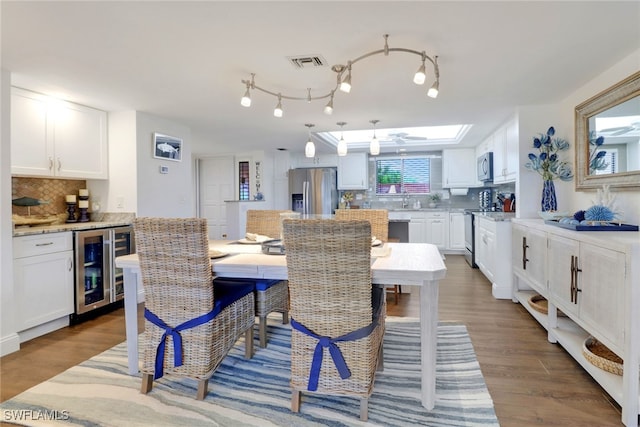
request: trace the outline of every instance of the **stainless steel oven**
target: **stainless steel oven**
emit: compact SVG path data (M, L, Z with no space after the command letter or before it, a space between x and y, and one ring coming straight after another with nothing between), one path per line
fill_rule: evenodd
M470 210L465 210L464 214L465 230L465 250L464 255L465 259L469 265L473 268L479 268L475 262L475 253L474 211Z

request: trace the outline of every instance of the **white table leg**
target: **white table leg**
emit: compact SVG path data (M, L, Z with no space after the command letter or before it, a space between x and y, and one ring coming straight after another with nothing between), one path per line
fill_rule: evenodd
M437 328L438 326L438 281L424 281L420 289L420 305L421 341L421 367L422 377L421 382L422 404L427 410L431 410L435 407L436 373Z
M130 268L123 268L124 282L124 298L125 320L126 332L127 350L129 373L135 375L139 372L138 361L138 333L137 310L137 274Z

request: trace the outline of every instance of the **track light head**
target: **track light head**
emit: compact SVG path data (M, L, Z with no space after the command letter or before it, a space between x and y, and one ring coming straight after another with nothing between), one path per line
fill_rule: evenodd
M281 96L282 95L278 94L278 102L275 108L273 113L275 117L280 118L283 116L283 110L281 100Z

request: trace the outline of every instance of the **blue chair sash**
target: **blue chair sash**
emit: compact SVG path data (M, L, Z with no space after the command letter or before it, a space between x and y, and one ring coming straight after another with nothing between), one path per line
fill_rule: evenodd
M157 347L156 354L154 380L163 377L163 369L166 346L166 338L170 335L173 341L174 347L174 367L182 366L183 362L182 345L182 338L179 332L208 322L214 319L221 310L221 306L217 303L210 312L185 322L173 328L169 326L157 316L149 310L145 308L144 317L155 325L165 330Z
M318 340L314 353L309 378L307 390L312 391L316 391L318 387L319 375L321 370L323 357L324 348L328 347L334 364L342 379L346 379L350 377L351 373L339 348L335 343L345 341L354 341L368 336L374 331L379 321L379 316L375 316L373 322L367 326L361 328L336 338L332 338L318 335L293 319L291 319L291 324L293 328L301 332Z

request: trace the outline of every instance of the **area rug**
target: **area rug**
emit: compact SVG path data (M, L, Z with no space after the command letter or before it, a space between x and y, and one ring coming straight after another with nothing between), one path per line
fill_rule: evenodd
M435 409L428 411L420 404L420 351L419 322L388 319L384 345L384 371L377 374L373 393L369 402L369 422L359 421L359 401L354 398L303 394L300 414L290 412L290 326L278 324L276 319L269 319L269 340L267 349L257 348L252 360L243 359L244 343L238 343L216 372L209 384L209 393L204 401L195 401L196 381L167 376L155 382L152 390L147 396L139 393L141 377L127 375L125 342L120 344L1 404L2 421L28 426L78 425L83 426L194 426L245 427L293 426L298 427L327 426L499 426L498 421L466 328L462 323L440 323L438 330L437 363L437 397Z

